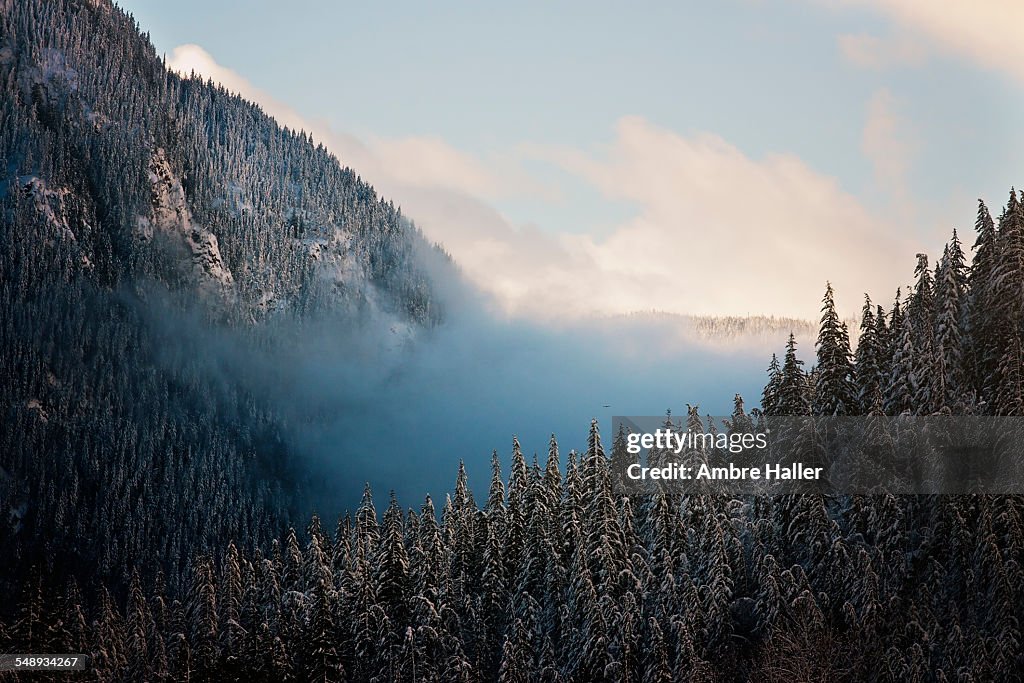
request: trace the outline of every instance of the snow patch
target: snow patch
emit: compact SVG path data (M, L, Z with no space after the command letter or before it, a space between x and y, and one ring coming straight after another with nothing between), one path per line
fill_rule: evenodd
M24 71L21 82L23 91L26 97L32 97L36 87L41 85L47 97L54 97L63 92L77 92L79 88L79 75L77 71L69 66L63 51L51 48L43 49L36 64Z
M63 237L72 241L78 241L69 223L66 203L71 191L65 188L50 188L46 182L36 176L23 176L19 180L26 193L33 198L33 203L36 211L44 217L50 225L58 229Z
M112 127L113 123L107 116L86 106L83 106L84 118L91 126L95 132L100 133L104 132Z
M43 423L48 423L48 416L39 399L35 398L31 398L26 403L26 409L35 413L37 418Z
M244 187L235 181L227 185L224 198L216 199L212 202L213 208L224 208L236 216L240 216L253 213L254 207Z
M17 181L23 190L33 201L33 205L36 211L52 229L55 239L70 242L79 249L79 266L88 271L94 267L84 245L79 240L73 227L72 216L80 216L80 210L76 207L77 199L70 189L62 187L51 187L43 180L35 176L20 176ZM82 221L78 226L88 232L90 226Z
M316 272L319 277L332 285L334 289L346 296L353 295L369 298L372 288L368 282L368 276L354 253L352 235L348 231L334 227L324 235L296 240L316 264Z

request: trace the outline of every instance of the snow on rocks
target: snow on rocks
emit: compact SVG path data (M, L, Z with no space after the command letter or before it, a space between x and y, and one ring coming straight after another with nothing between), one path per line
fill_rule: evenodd
M229 296L234 284L233 275L224 263L216 235L193 220L181 182L172 172L163 149L159 148L153 152L148 169L152 195L150 216L140 216L137 221L137 236L147 242L159 234L177 241L186 249L187 264L201 290Z
M82 269L89 270L94 267L89 252L88 239L82 240L76 232L88 232L91 228L82 217L81 202L70 189L62 187L52 187L44 180L35 176L23 176L17 179L25 194L32 198L34 209L51 229L47 241L51 244L57 241L70 243L78 254L78 264Z

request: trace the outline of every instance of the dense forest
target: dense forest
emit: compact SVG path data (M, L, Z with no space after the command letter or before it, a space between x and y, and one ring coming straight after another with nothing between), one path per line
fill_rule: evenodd
M170 74L131 18L105 0L0 0L0 512L0 594L0 652L88 654L88 681L420 681L1017 681L1024 666L1021 621L1024 616L1024 502L1016 496L776 496L621 495L612 484L613 462L626 457L622 432L606 448L595 421L583 451L561 454L553 435L545 458L528 457L513 438L507 475L496 452L487 500L476 501L462 466L446 499L379 503L368 488L357 510L326 523L303 507L312 483L294 465L288 436L295 420L255 385L233 379L206 359L210 340L272 354L318 323L359 330L378 320L411 336L444 322L436 281L452 265L401 213L303 133L282 129L255 106L199 78ZM920 254L912 282L885 308L866 298L858 330L850 331L826 287L814 360L805 368L792 335L779 360L773 356L759 408L748 411L738 395L730 424L741 430L763 415L1024 415L1024 205L1013 190L997 220L980 202L970 260L955 232L934 266ZM686 429L704 430L696 405L685 416Z
M211 83L170 73L131 18L106 1L0 1L0 415L0 543L5 549L0 591L9 595L34 566L55 577L106 582L120 595L128 586L124 568L148 557L147 579L162 569L170 587L178 587L194 552L221 549L233 538L264 545L284 531L291 514L309 515L310 482L291 456L291 438L305 420L269 398L265 386L282 384L278 371L315 325L338 332L386 325L408 340L442 319L427 267L441 273L450 263L400 212L303 132L284 130L258 108Z
M127 595L52 585L41 569L25 580L17 613L7 622L7 637L33 651L80 651L92 654L92 674L102 680L548 681L883 680L1016 680L1021 666L1023 507L1019 496L791 496L737 498L687 495L617 496L611 482L612 461L626 456L624 434L617 434L607 453L595 421L585 452L570 452L563 462L554 436L544 463L526 457L514 439L507 480L496 452L488 499L478 504L460 466L452 493L438 506L429 497L416 509L404 509L392 496L380 518L369 489L354 515L343 514L329 529L315 515L304 529L247 552L230 542L220 552L191 554L188 587L172 593L160 576L145 582L138 567L130 566ZM956 234L933 271L922 255L906 302L896 301L889 312L866 303L857 351L850 352L848 331L835 313L831 287L825 293L815 366L806 373L791 339L781 364L773 359L759 412L768 415L908 415L958 413L1019 415L1019 375L1002 334L1016 334L996 302L1024 272L1014 267L1012 240L1023 240L1024 215L1014 194L997 225L980 205L974 261L968 267ZM738 397L730 423L740 429L758 416ZM688 412L686 429L704 431L696 405Z

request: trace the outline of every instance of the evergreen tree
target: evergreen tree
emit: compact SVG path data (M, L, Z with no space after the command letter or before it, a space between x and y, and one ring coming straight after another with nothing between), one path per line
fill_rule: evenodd
M393 494L390 503L384 514L381 531L381 543L374 562L374 593L378 603L384 610L390 622L396 626L407 625L409 605L409 559L405 544L403 523L404 517Z
M625 426L620 422L613 441L610 468L614 493L619 496L626 491L629 483L627 472L630 465L638 462L637 455L628 453L627 432Z
M744 402L741 394L734 394L734 408L730 417L726 422L726 426L730 434L735 433L752 433L754 430L754 424L750 416L746 414L744 407Z
M833 289L829 282L823 299L821 325L817 343L817 360L814 394L813 414L833 416L856 414L858 412L848 334L835 309Z
M218 665L219 652L218 641L217 601L212 560L209 556L199 556L193 566L193 581L188 603L186 617L188 621L189 637L189 649L194 668L203 675L212 676Z
M893 336L893 353L889 380L884 395L884 410L887 415L899 415L915 408L915 397L920 396L917 373L920 367L916 362L916 351L914 347L914 333L910 316L897 316L898 309L894 309L893 317L901 323Z
M913 403L918 414L929 414L938 409L941 392L941 368L936 355L934 285L926 254L918 254L915 272L916 282L907 306L907 315L912 329L914 353L911 359L916 383Z
M974 254L970 267L968 279L967 310L968 333L970 341L968 359L972 372L972 382L982 401L991 404L995 390L994 380L1000 354L996 337L997 311L995 292L995 274L1000 258L1000 251L995 224L984 202L979 199L975 228L977 235L973 248Z
M967 282L967 268L955 228L950 242L946 245L940 265L937 269L936 296L936 383L939 388L936 407L952 409L966 400L965 392L969 389L966 381L963 330L965 309L964 304Z
M776 415L779 408L779 399L783 374L776 355L773 353L767 372L769 377L768 381L764 388L761 399L761 409L766 416Z
M879 337L878 323L874 314L870 297L865 293L865 301L862 311L859 337L855 356L856 368L855 372L857 396L860 414L868 414L881 395L884 378L880 362L882 353Z
M795 336L791 333L788 340L782 368L782 378L779 388L779 394L778 415L793 416L809 415L810 411L810 403L808 395L808 382L807 377L801 367L804 361L797 359Z

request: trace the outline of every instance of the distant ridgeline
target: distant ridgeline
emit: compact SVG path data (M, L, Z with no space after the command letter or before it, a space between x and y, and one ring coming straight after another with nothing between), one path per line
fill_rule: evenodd
M224 547L230 537L261 545L278 535L300 489L281 435L282 419L261 395L222 372L212 372L202 340L213 334L224 346L264 349L302 332L302 321L330 319L340 327L357 330L367 321L383 321L399 343L443 316L424 264L443 270L451 264L398 210L306 134L281 128L255 105L197 78L182 78L168 71L134 21L106 0L0 0L0 531L2 595L34 565L58 575L73 569L87 579L94 570L119 585L125 571L143 558L165 571L172 586L194 552Z

